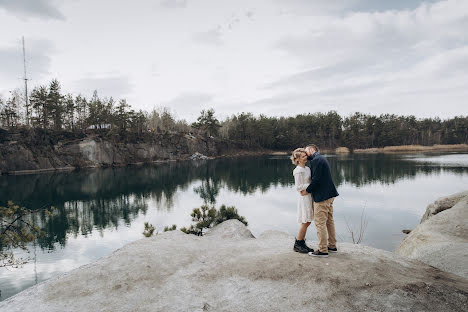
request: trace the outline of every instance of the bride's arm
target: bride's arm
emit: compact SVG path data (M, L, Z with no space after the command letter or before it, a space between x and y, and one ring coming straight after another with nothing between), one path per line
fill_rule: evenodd
M309 183L308 184L305 178L305 174L301 172L299 172L294 174L295 182L295 186L297 191L299 192L306 189L308 187Z

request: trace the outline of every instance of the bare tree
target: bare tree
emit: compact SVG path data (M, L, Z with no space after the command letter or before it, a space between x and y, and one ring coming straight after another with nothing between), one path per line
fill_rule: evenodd
M347 229L351 236L352 242L355 244L360 244L364 238L364 234L366 230L368 223L368 221L365 212L365 208L363 208L360 219L360 221L358 229L355 229L355 227L349 224L348 220L345 217L345 221L347 228Z

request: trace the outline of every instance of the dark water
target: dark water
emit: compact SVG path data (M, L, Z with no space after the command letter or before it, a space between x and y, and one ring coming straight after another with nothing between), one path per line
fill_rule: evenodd
M255 236L268 229L281 230L296 236L298 226L296 219L296 195L293 188L292 165L286 156L212 160L201 162L183 162L114 169L87 170L76 172L18 176L0 176L0 206L10 200L29 208L55 207L53 217L44 213L36 215L36 222L46 229L47 235L30 246L31 261L21 269L10 269L0 268L0 287L2 300L51 277L88 263L111 253L129 242L142 238L143 222L151 222L160 231L167 225L188 226L191 222L190 211L204 203L234 205L248 221L250 229ZM340 194L335 201L335 219L339 240L351 242L347 224L357 232L363 210L368 221L363 244L391 251L395 250L403 238L402 229L410 229L417 225L427 205L439 197L468 189L468 154L433 155L358 155L342 156L328 155L335 183ZM309 240L317 240L313 224L307 234Z

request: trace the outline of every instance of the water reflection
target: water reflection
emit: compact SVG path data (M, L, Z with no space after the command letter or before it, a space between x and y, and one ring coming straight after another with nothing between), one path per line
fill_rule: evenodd
M65 246L68 235L76 238L79 235L87 236L94 230L101 231L107 228L112 227L118 229L119 224L123 223L128 225L141 212L145 214L148 208L146 200L141 194L135 196L121 195L110 199L100 198L92 200L82 201L70 201L63 203L59 203L55 205L52 215L44 213L35 216L34 222L44 230L45 235L38 239L38 243L41 248L51 250L55 249L57 242L61 247Z
M19 176L0 176L0 204L5 204L7 200L12 200L16 203L34 209L55 206L53 216L46 215L45 211L35 216L35 222L48 233L37 242L42 249L54 249L57 243L64 247L68 236L85 235L108 228L117 228L121 222L128 225L139 213L146 214L149 199L159 204L155 207L170 212L173 206L173 196L178 191L183 191L196 180L202 183L193 189L205 203L214 205L221 189L225 188L231 192L246 194L252 194L258 191L267 192L271 187L292 185L293 181L291 174L293 166L286 157L252 157L236 159L225 159L197 162L181 162L150 166L92 170L86 170L75 172ZM359 187L370 183L392 184L403 179L410 179L419 174L432 174L447 171L457 174L464 174L468 172L468 167L458 166L446 166L440 162L416 162L409 158L396 155L356 155L332 156L328 157L334 180L338 188L344 183Z
M0 205L4 205L9 199L28 208L44 210L35 216L34 222L45 229L46 235L33 244L30 249L35 258L22 269L14 271L0 271L0 287L2 300L36 283L107 255L126 244L142 237L143 222L150 221L160 230L167 225L189 226L191 209L204 203L218 207L222 204L235 205L239 211L249 222L249 228L255 236L268 229L284 230L292 235L297 234L296 207L292 173L293 167L288 158L284 157L255 157L235 159L224 159L196 162L184 162L111 169L84 170L75 172L19 176L0 176ZM400 243L403 237L400 229L413 227L418 223L426 205L436 198L466 189L468 180L468 154L458 154L454 157L445 155L441 156L361 155L327 156L340 194L336 201L335 217L337 232L344 241L349 241L344 220L349 220L351 224L358 224L362 209L366 208L369 224L365 237L364 244L391 251ZM45 207L55 206L54 214L49 217L45 212ZM308 237L311 241L316 239L314 231L308 231Z

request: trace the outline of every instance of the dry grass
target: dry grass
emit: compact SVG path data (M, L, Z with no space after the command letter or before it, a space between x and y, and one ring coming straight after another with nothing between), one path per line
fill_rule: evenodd
M338 154L349 154L350 152L349 148L345 147L339 147L335 149L335 153Z
M378 148L358 149L354 150L354 153L383 153L416 152L445 151L443 152L458 151L468 151L468 144L455 144L451 145L435 145L431 146L413 145L391 146L387 146L382 148Z

